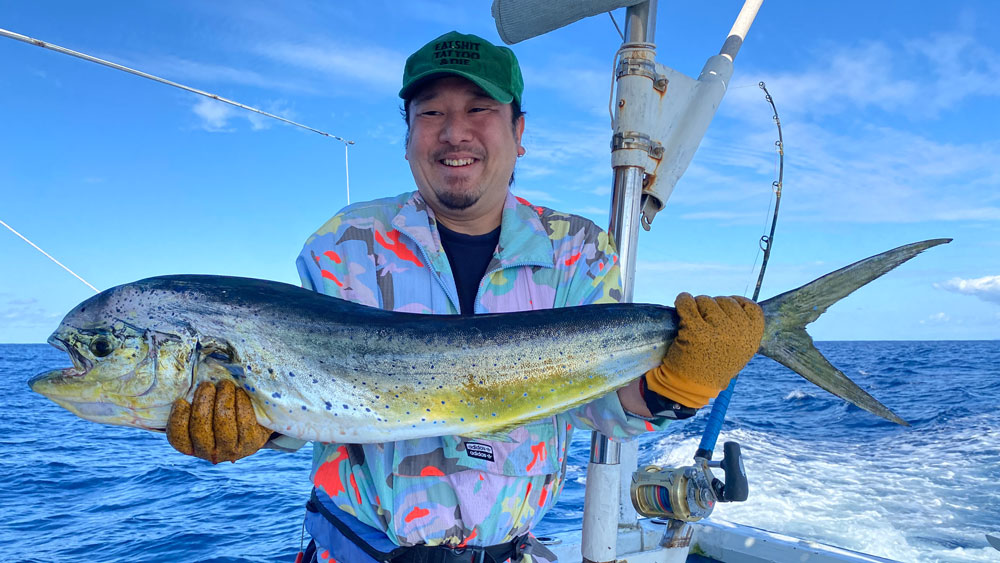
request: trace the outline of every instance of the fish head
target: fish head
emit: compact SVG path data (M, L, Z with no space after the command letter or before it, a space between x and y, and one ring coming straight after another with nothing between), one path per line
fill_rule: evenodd
M30 388L84 419L107 424L131 426L154 430L164 430L173 400L188 395L192 387L198 346L194 337L172 327L160 327L156 330L141 325L146 316L135 314L135 308L123 306L122 290L115 288L87 300L72 310L48 340L49 344L68 353L73 366L40 374L29 381Z

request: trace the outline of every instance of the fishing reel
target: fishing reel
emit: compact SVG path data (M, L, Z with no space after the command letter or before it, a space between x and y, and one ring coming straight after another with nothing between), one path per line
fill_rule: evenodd
M748 484L742 461L740 446L735 442L725 442L724 447L724 456L721 461L713 462L703 457L696 457L694 465L685 467L663 468L653 465L647 466L633 473L630 492L633 505L638 513L648 517L655 517L692 522L708 517L717 502L742 502L748 498ZM725 475L724 482L715 477L710 468L714 467L722 468Z

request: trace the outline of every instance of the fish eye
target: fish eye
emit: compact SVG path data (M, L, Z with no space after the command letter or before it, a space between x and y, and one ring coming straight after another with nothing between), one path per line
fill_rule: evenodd
M113 350L112 342L105 336L99 336L93 340L90 345L90 351L97 357L105 357L111 354Z

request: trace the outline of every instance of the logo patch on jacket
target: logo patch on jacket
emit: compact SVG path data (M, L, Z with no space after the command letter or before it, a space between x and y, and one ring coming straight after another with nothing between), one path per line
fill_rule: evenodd
M471 457L488 461L494 462L494 455L492 446L474 442L466 442L465 445L467 454Z

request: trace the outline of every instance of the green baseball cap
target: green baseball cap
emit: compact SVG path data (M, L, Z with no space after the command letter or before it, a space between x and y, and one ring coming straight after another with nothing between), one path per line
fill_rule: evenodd
M481 87L489 96L502 103L511 103L512 99L520 104L523 90L523 80L518 62L512 50L494 45L480 37L451 31L429 42L409 57L404 68L402 84L399 96L405 100L411 97L416 86L427 79L442 74L453 74L466 78Z

